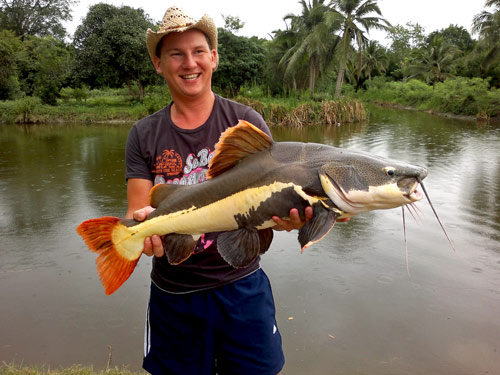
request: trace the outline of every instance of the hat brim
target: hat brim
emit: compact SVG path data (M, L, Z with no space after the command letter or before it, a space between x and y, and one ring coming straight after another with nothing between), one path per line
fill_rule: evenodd
M147 30L146 35L146 43L149 54L152 61L154 62L154 56L156 56L156 52L157 46L163 37L171 33L176 32L180 33L187 31L191 29L196 29L202 32L207 36L211 43L211 48L217 50L217 44L218 40L217 35L217 30L213 21L211 17L205 14L200 20L195 23L185 26L173 28L166 30L160 30L156 32L150 29ZM216 67L218 64L218 54L217 58Z

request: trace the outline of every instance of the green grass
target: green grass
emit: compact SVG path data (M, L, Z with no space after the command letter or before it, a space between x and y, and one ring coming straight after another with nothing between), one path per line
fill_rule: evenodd
M96 370L91 366L74 365L69 367L52 368L48 366L33 366L10 364L4 363L0 364L0 375L143 375L147 372L133 372L124 367L120 368L116 367L111 367L107 369L100 370Z

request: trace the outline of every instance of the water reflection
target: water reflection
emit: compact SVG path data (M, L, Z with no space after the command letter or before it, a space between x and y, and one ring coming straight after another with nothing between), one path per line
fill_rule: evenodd
M419 202L421 220L407 219L410 278L407 274L401 212L396 210L368 213L336 226L324 240L300 255L296 233L278 233L262 264L272 281L287 361L285 371L288 375L345 373L373 374L445 374L500 373L500 360L497 354L500 329L500 209L500 128L440 118L423 113L373 108L368 123L300 129L272 129L274 139L323 143L363 151L427 166L429 170L426 187L457 248L457 254L452 251L426 203ZM84 219L106 215L122 215L125 211L124 146L130 124L119 126L0 126L0 320L8 323L0 325L0 360L52 365L92 364L97 368L105 367L108 356L107 345L113 345L114 364L127 364L133 369L140 368L143 321L148 293L150 259L143 259L129 281L113 296L105 297L95 271L95 255L87 250L73 229Z

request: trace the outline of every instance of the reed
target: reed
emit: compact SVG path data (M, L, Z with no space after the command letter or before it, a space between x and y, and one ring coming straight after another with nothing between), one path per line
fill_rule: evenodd
M319 102L311 101L296 105L291 104L284 101L274 101L268 99L265 101L244 97L238 97L236 100L251 107L261 114L269 126L301 128L299 127L318 125L336 126L342 123L348 123L365 121L367 118L366 110L361 102L357 100L327 100Z

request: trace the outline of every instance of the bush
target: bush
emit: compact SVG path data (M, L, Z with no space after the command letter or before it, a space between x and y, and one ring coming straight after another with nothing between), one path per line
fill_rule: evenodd
M367 90L360 95L364 100L378 102L393 103L415 107L419 109L463 115L468 115L484 117L496 116L500 115L500 94L497 89L489 89L489 81L479 78L472 78L458 77L454 79L449 79L441 83L436 84L435 89L419 80L411 80L407 82L387 82L382 79L374 79Z
M0 120L4 123L12 123L16 122L21 123L32 123L38 121L38 114L39 108L41 104L41 100L36 97L26 97L13 101L8 101L0 102Z
M478 78L467 78L459 77L452 80L448 80L436 86L435 92L431 101L432 107L438 109L439 111L465 115L475 115L487 109L488 105L488 97L489 85L488 81Z

